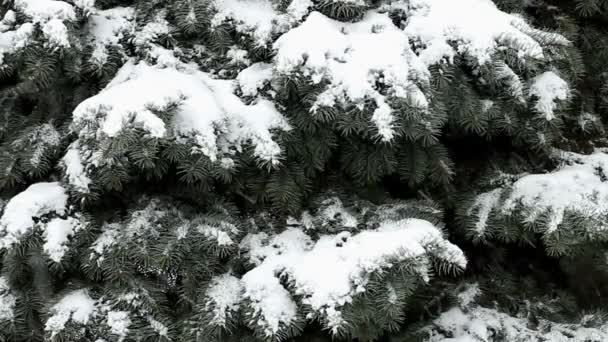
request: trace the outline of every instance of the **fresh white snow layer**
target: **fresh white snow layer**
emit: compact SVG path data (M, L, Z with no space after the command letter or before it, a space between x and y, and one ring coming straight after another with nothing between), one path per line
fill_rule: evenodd
M62 159L62 162L65 168L65 176L67 180L67 183L75 187L79 191L84 193L89 192L89 185L91 184L91 180L86 173L82 158L81 157L80 146L79 141L74 141L68 148L66 153Z
M234 244L234 242L230 236L238 233L238 229L234 225L224 222L220 224L214 225L204 224L197 226L198 231L202 234L209 239L213 240L219 246L229 246Z
M189 66L183 66L179 69L154 67L144 62L137 64L130 62L121 69L114 80L101 92L78 105L73 114L75 125L86 126L91 123L98 123L98 130L89 132L84 128L79 134L103 134L109 137L114 137L123 129L131 127L141 127L153 137L161 138L173 135L182 139L193 139L199 151L216 161L219 154L241 149L243 143L252 143L255 147L254 152L261 160L276 161L282 150L272 138L271 129L289 130L287 122L270 101L259 98L252 104L246 106L234 93L236 83L230 80L218 80ZM179 108L170 123L164 122L151 109L161 110L172 104L179 104Z
M83 324L87 324L97 310L96 305L96 301L90 297L86 289L81 289L69 293L62 298L58 303L51 307L50 312L50 316L46 322L45 330L51 332L51 337L62 331L65 327L66 323L71 320L77 323Z
M14 0L14 7L24 14L32 18L34 23L44 23L54 19L63 20L74 20L76 16L72 5L67 2L52 0Z
M4 55L7 54L12 53L26 46L34 32L34 25L31 23L25 23L17 27L13 30L10 30L11 26L15 24L15 12L8 10L0 24L0 66L2 66L4 59Z
M383 271L391 267L392 263L413 258L426 258L429 252L427 248L432 245L438 246L446 251L440 256L446 261L465 268L466 260L462 252L443 238L441 231L427 221L415 219L406 219L398 221L384 221L377 230L363 231L353 235L349 232L344 232L334 235L323 235L316 243L300 228L290 228L278 235L270 237L263 233L249 235L241 242L241 248L247 252L251 262L258 265L243 276L242 280L245 291L244 297L250 300L256 312L262 317L261 321L269 335L276 333L283 323L287 326L296 318L298 308L289 293L281 284L278 277L285 277L292 284L296 294L302 296L302 303L311 307L314 312L322 314L327 319L328 325L334 332L344 323L339 309L344 305L351 302L354 296L365 291L366 284L371 273Z
M380 136L386 140L391 140L394 134L392 112L385 99L375 87L376 81L382 76L382 82L392 89L392 95L403 97L413 97L419 99L421 92L412 80L419 75L426 77L427 71L411 50L406 35L394 25L388 15L370 12L358 23L343 23L329 18L318 12L312 12L301 25L287 32L274 43L274 47L277 52L275 59L275 67L279 73L292 73L299 70L311 77L314 82L329 81L331 85L319 95L313 107L313 112L320 106L332 107L339 104L352 103L360 105L367 99L374 99L377 108L372 119L377 126ZM427 100L415 102L423 107Z
M258 90L264 87L273 77L273 66L269 63L263 63L256 63L241 71L236 78L243 95L248 96L255 96L258 94Z
M72 21L76 19L76 15L72 5L64 1L46 0L14 0L14 8L29 17L32 21L32 23L40 25L43 33L47 39L51 46L70 47L68 36L68 30L63 21Z
M597 230L602 230L608 228L600 222L608 215L608 182L604 173L608 168L608 154L601 150L597 150L590 155L584 155L566 152L562 152L559 158L565 161L563 165L554 171L544 174L531 174L522 176L509 187L502 189L496 189L478 196L468 213L476 212L477 221L476 226L479 233L483 233L490 211L495 210L497 215L511 215L516 208L521 205L526 222L535 222L543 215L547 215L548 219L545 223L547 232L554 232L564 220L566 212L571 212L583 217L598 221Z
M207 298L206 307L212 311L213 315L210 323L215 325L224 326L226 325L226 320L230 318L239 308L243 293L243 287L239 279L228 273L214 277L211 281L209 286L205 293Z
M502 194L502 189L493 189L495 190L478 195L472 205L468 210L467 214L470 215L472 214L474 210L477 210L476 217L477 215L477 220L475 224L475 228L478 234L481 235L485 232L490 215L492 210L496 208L499 203L500 197Z
M500 11L491 0L413 0L406 2L395 2L384 5L384 9L399 9L406 12L402 27L397 27L386 12L373 10L366 12L362 20L352 23L346 23L333 20L317 12L311 12L303 23L280 36L273 45L276 51L275 66L277 73L298 74L311 77L314 82L327 81L329 86L317 97L312 109L313 113L323 106L330 107L348 105L362 106L372 100L376 107L372 119L380 138L388 142L395 137L395 119L387 95L405 99L413 106L425 109L431 100L424 88L430 80L429 66L439 63L451 63L456 55L467 56L469 62L480 65L490 62L493 54L504 49L515 49L519 59L544 59L541 37L550 37L555 43L564 45L570 43L563 37L556 34L549 34L533 29L521 17ZM516 75L505 74L511 69L505 69L504 73L511 85L513 96L523 99ZM378 84L382 84L387 94L378 90Z
M63 218L53 218L45 225L44 236L45 243L43 245L43 249L50 259L59 263L69 248L65 245L69 242L69 238L80 228L80 222L73 218L61 219Z
M489 61L492 54L501 46L514 49L519 52L520 57L543 58L543 48L536 38L539 32L526 23L521 17L500 11L491 0L409 0L408 20L404 30L408 37L418 45L417 51L425 65L432 65L444 59L450 60L457 54L463 53L476 59L480 65ZM554 39L563 44L568 44L567 40L555 34ZM456 42L456 49L449 45L449 42Z
M134 9L129 7L116 7L109 9L96 12L88 17L87 28L90 36L90 40L94 48L92 55L92 59L103 64L107 59L107 46L118 46L121 39L128 35L132 35L135 29L134 14Z
M9 285L5 277L0 277L0 322L14 319L14 311L16 303L16 297L11 293Z
M534 108L541 114L545 115L546 119L550 121L555 117L554 111L557 106L556 100L566 100L569 96L570 92L568 83L557 75L557 74L551 71L548 71L534 78L531 85L529 93L538 98Z
M504 341L517 342L531 342L550 341L554 342L603 341L608 340L608 324L595 327L584 327L584 320L571 324L559 323L543 320L537 321L537 328L533 328L526 316L512 316L497 310L478 306L473 299L479 292L479 288L475 285L470 285L459 296L459 305L444 312L427 327L422 329L426 334L425 342L500 342Z
M19 237L35 226L34 218L38 218L46 214L55 213L61 215L65 212L68 197L63 187L57 182L46 183L42 182L31 185L24 191L11 198L5 207L4 212L0 220L0 248L5 248L18 241Z
M293 0L283 14L275 9L273 1L267 0L215 0L213 2L216 13L212 20L212 25L218 25L228 20L234 20L235 27L238 32L251 35L257 45L263 46L270 42L273 35L274 34L286 31L290 26L300 20L307 12L308 8L313 6L311 0Z
M123 311L112 311L107 311L106 323L110 328L111 333L119 337L118 341L123 341L129 331L129 327L131 323L129 316L129 312Z

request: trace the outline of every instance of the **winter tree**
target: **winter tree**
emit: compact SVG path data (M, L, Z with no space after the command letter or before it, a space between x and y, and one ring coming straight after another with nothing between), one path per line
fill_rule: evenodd
M604 124L608 101L608 1L600 0L154 0L2 0L0 14L0 341L98 342L163 341L465 341L603 341L608 339L608 322L602 311L608 295L608 146Z

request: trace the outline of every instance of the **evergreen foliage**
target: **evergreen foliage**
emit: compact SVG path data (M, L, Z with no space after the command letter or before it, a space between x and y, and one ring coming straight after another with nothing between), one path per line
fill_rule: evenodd
M313 340L402 341L602 341L608 339L606 320L600 309L608 293L607 243L608 199L608 156L604 113L608 108L608 1L600 0L156 0L4 0L0 6L0 341L189 341L309 341Z

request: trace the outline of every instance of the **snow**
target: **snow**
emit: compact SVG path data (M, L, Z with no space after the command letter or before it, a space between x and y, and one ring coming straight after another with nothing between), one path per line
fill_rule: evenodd
M465 302L460 301L459 306L450 309L443 313L428 326L420 330L426 337L424 342L491 342L510 341L514 342L545 341L561 342L574 341L603 341L608 340L608 325L604 325L593 327L584 326L585 318L578 322L571 324L557 323L541 319L536 329L532 328L525 315L512 316L494 309L482 307L472 301ZM467 286L465 292L469 291L476 286ZM458 297L470 299L468 295Z
M89 32L91 42L94 46L94 50L92 54L92 59L102 63L106 61L107 57L107 46L118 46L121 39L128 35L133 34L135 29L134 16L134 9L130 7L117 7L96 12L88 17L87 28Z
M170 30L169 24L164 18L164 14L162 11L156 15L153 20L149 21L145 26L138 30L132 40L134 44L140 48L144 48L150 46L154 40L163 35L169 34Z
M106 323L110 328L111 333L119 336L119 342L124 340L129 331L129 325L132 323L129 317L129 313L125 311L107 311L107 319Z
M98 255L102 255L106 250L108 248L112 246L116 243L119 234L120 226L117 224L104 224L104 230L91 246L91 250L92 250Z
M251 32L255 40L262 45L270 40L273 29L273 20L280 15L274 9L271 1L263 0L217 0L213 2L217 12L212 20L216 25L221 23L228 19L233 19L236 23L236 28L238 32L245 33Z
M388 283L387 288L389 294L387 299L389 303L394 305L395 304L397 303L398 297L394 287L390 284L389 285Z
M27 136L27 141L29 145L33 147L32 155L29 161L33 167L38 167L44 154L47 153L49 148L59 147L61 140L60 133L56 130L54 126L48 123L45 123L34 128ZM18 139L15 143L19 141Z
M376 82L380 81L391 89L391 95L406 98L421 92L412 80L417 79L417 75L427 76L428 72L411 50L406 35L394 25L388 15L370 12L359 23L344 23L330 19L318 12L312 12L303 23L280 37L273 45L276 51L275 66L278 73L289 74L300 70L316 83L326 80L330 82L328 88L318 96L312 108L313 112L322 106L332 106L352 102L357 105L363 105L364 100L373 99L378 107L372 119L376 125L383 140L388 141L394 137L393 117L384 97L376 88Z
M7 27L15 24L16 22L16 13L12 10L8 9L10 10L7 10L4 16L0 22L0 27L1 31L5 31Z
M565 45L570 43L565 38L557 34L550 34L533 29L521 17L500 11L490 0L413 0L406 2L395 2L384 5L380 11L374 10L366 12L362 20L354 23L343 23L329 18L318 12L311 12L303 23L280 36L272 46L276 50L275 69L280 74L309 76L316 84L325 81L329 83L323 92L317 96L312 108L313 114L321 107L329 107L353 105L361 108L368 102L372 102L376 108L371 119L383 141L391 141L395 136L395 120L389 97L406 99L412 105L425 111L430 100L425 88L430 81L429 67L439 63L451 63L456 55L465 55L472 64L481 65L493 62L491 58L497 51L508 49L516 50L519 60L544 58L542 39L550 39L552 43ZM497 68L500 78L504 78L514 96L523 100L523 89L517 76L505 63ZM398 9L405 10L406 18L398 28L385 10ZM378 84L382 84L382 93L378 88Z
M407 219L396 221L383 221L378 229L365 231L352 235L349 231L333 235L322 235L316 243L300 228L290 228L271 238L262 233L247 236L240 245L245 250L251 262L258 265L243 276L242 280L245 288L245 297L252 300L263 317L270 333L275 333L281 323L288 324L296 318L296 307L287 290L280 285L279 277L287 279L298 296L302 296L302 303L309 306L313 311L324 315L330 328L335 332L344 322L339 309L344 305L351 302L354 296L365 291L370 274L384 271L397 262L415 258L427 258L431 244L447 251L451 259L445 260L460 267L466 267L466 260L462 252L455 246L443 239L441 231L427 221L415 219Z
M96 312L96 301L90 297L86 289L80 289L69 293L59 300L60 301L50 308L50 316L47 320L45 326L45 330L51 332L51 338L64 329L66 323L71 320L74 322L82 324L87 324L92 317Z
M497 79L505 82L511 95L515 98L522 102L525 102L524 93L524 87L522 82L519 76L505 63L501 61L496 63L495 68Z
M235 45L234 45L230 47L230 48L226 53L226 57L230 60L229 64L233 65L237 65L241 64L246 65L252 64L248 57L249 52L246 50L242 49Z
M168 336L168 328L161 322L156 320L151 316L148 317L148 323L149 321L151 327L159 336L166 337Z
M552 120L555 116L554 110L557 108L556 100L564 100L568 99L570 92L569 87L567 82L561 78L555 73L551 71L547 71L534 78L530 87L530 95L536 96L538 99L534 107L539 113L544 114L548 121Z
M31 18L33 24L40 24L43 33L47 39L51 46L63 47L66 48L70 46L67 27L65 26L64 21L72 21L76 20L76 15L72 6L68 3L63 1L47 0L14 0L14 8L20 12Z
M2 65L4 58L5 54L13 53L27 45L34 32L34 25L30 23L26 23L21 25L15 30L10 30L5 31L4 28L0 31L0 66Z
M8 320L12 321L14 318L14 311L16 303L16 297L11 293L9 285L5 277L0 277L0 322L6 321Z
M79 8L83 11L85 15L88 14L95 12L96 8L95 7L95 0L74 0L73 2L75 7Z
M543 174L533 174L523 175L509 187L505 189L495 189L488 193L480 194L473 207L479 210L477 217L477 227L484 227L487 219L486 213L493 208L497 209L499 214L507 216L512 215L515 209L521 205L525 222L531 223L536 222L544 215L548 215L548 220L544 224L548 233L555 232L563 221L566 214L570 212L589 219L596 223L593 229L599 231L608 228L602 221L608 214L608 183L602 173L608 170L608 154L602 150L596 150L593 154L587 155L565 152L560 152L559 159L566 161L562 166L551 172ZM502 200L498 201L497 196L502 196Z
M63 21L72 21L76 20L76 15L72 5L64 1L46 0L15 0L12 7L18 12L26 16L27 22L17 26L14 30L9 30L9 27L15 25L17 16L13 10L8 10L0 25L0 66L6 53L13 53L27 45L34 34L35 26L39 25L46 40L45 45L53 48L58 47L66 48L70 46L68 30Z
M280 329L288 326L296 320L297 314L297 304L291 297L290 293L282 286L278 278L271 272L275 272L269 267L257 267L244 275L242 279L245 288L244 297L250 301L250 305L253 310L253 316L248 319L261 327L265 335L269 337L278 333Z
M143 62L136 64L131 62L122 67L113 81L98 94L80 103L74 111L74 125L84 127L80 134L96 135L102 133L109 137L114 137L123 129L135 126L143 128L150 136L160 138L170 136L172 130L178 138L195 140L198 150L214 161L220 152L240 150L242 144L250 142L255 146L254 154L262 160L277 162L281 149L272 138L271 129L290 130L286 121L270 101L259 98L252 104L246 105L234 94L235 82L228 80L216 80L186 64L180 69L155 67ZM171 123L164 123L150 108L161 109L173 103L181 103ZM98 131L89 132L87 125L97 122L99 126ZM218 130L222 136L215 136Z
M483 235L486 229L488 219L491 212L498 204L500 200L502 193L502 189L494 189L494 190L478 195L472 205L468 210L466 214L471 215L476 209L477 220L475 226L476 231L479 235Z
M261 63L255 63L240 72L236 79L244 96L255 96L258 94L258 90L262 88L269 83L273 76L273 68L272 64L259 62Z
M268 0L215 0L213 3L217 12L212 19L212 25L217 26L230 19L234 21L237 32L245 34L250 34L258 46L263 46L271 41L273 34L283 32L302 18L308 12L308 8L313 6L311 0L293 0L287 8L285 14L276 10L272 1Z
M63 187L57 182L52 182L48 183L42 182L31 185L24 191L11 198L5 207L4 212L0 220L0 248L6 248L17 241L21 235L25 234L28 230L32 229L35 223L34 219L50 213L64 214L68 197Z
M333 196L323 200L313 215L308 211L303 212L299 220L292 218L288 218L287 223L289 225L296 226L300 225L306 230L319 230L323 232L329 232L340 231L346 229L352 229L357 227L359 223L357 217L346 208L340 198Z
M50 46L56 46L66 48L70 47L68 31L66 27L61 20L57 19L51 19L42 26L42 32L47 38Z
M458 300L458 303L463 307L467 307L473 303L474 303L475 299L481 294L481 291L478 284L474 283L475 284L467 284L464 289L464 290L460 292L457 296Z
M205 224L197 226L198 231L202 233L206 237L215 241L218 246L229 246L234 244L234 242L230 236L238 233L238 229L234 225L227 223L222 223L217 227Z
M45 23L51 20L56 19L63 21L64 20L74 20L76 17L73 7L68 3L63 1L47 0L14 0L14 7L24 14L32 18L33 23Z
M479 65L487 63L495 51L502 46L517 50L520 58L530 57L536 59L543 59L543 49L539 42L532 37L540 32L532 28L520 17L500 11L491 0L410 0L409 5L408 19L404 31L413 42L418 46L416 52L426 65L431 65L439 62L444 59L451 61L456 54L465 54L476 59ZM568 40L555 34L554 38L561 44L567 44ZM449 42L456 42L456 49L451 46Z
M46 224L44 232L44 238L45 242L43 245L43 250L49 255L50 259L58 263L60 262L68 248L66 245L68 243L69 239L80 227L78 220L71 218L64 219L60 218L54 218Z
M322 209L318 215L321 219L321 226L324 227L331 224L334 220L339 220L339 224L337 229L352 228L357 227L358 221L356 217L346 210L341 200L336 197L325 199L321 204ZM302 222L306 222L305 216L303 218Z
M212 324L222 326L226 326L226 322L239 308L243 293L243 287L240 280L229 273L227 273L217 276L212 279L208 288L205 293L207 300L206 304L207 308L212 310L213 316L210 322Z
M87 175L80 153L80 146L79 141L74 141L68 148L66 153L62 159L63 164L65 168L65 176L67 180L67 183L75 187L80 192L89 193L89 186L92 181Z

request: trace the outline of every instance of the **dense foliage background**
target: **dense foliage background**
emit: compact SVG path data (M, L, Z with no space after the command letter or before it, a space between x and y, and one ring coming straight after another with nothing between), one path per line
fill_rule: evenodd
M323 341L327 340L392 341L608 341L608 323L603 311L608 293L608 143L605 130L608 90L608 1L600 0L80 0L3 0L0 4L0 200L0 341Z

